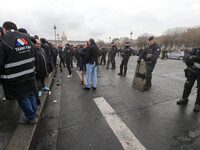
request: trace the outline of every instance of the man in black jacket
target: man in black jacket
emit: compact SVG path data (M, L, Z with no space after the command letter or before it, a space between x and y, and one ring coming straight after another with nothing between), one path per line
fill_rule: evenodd
M146 82L144 90L149 90L151 88L152 84L151 79L152 81L152 73L157 62L157 60L159 57L161 49L159 44L157 44L153 36L151 36L151 38L150 36L148 40L149 44L149 47L146 48L139 57L138 61L137 61L139 64L142 58L145 62L146 68Z
M48 71L50 74L53 70L53 63L52 52L51 54L52 51L50 46L49 45L49 44L45 38L42 38L40 39L41 43L41 47L45 50L47 57Z
M38 92L38 96L42 96L42 91L48 90L46 86L45 85L45 78L48 77L49 74L47 64L47 59L46 54L43 48L41 48L41 41L37 39L36 40L36 44L35 42L36 50L36 58L35 62L36 68L36 77L38 89L39 90Z
M89 42L89 46L86 53L86 81L85 88L83 89L88 90L90 90L91 77L92 79L92 86L93 90L96 90L97 82L97 67L98 63L99 49L94 40L95 39L90 39Z
M63 61L67 63L66 64L68 71L69 74L65 77L70 78L72 77L72 72L71 68L70 64L71 66L72 54L70 49L70 45L68 44L66 44L65 47L63 54L65 55L63 55L64 59Z
M116 69L115 60L116 55L118 51L118 49L114 42L111 43L112 46L108 54L108 57L106 69L109 69L110 65L111 62L112 68L110 69L115 70Z
M37 105L36 100L34 95L35 83L35 50L33 45L28 35L24 34L18 32L15 24L11 22L4 22L3 26L5 34L0 40L0 74L3 86L6 99L11 100L17 100L19 105L23 111L26 117L20 119L20 123L37 123L36 113L37 109Z
M127 71L127 67L129 59L132 54L132 49L130 47L129 42L126 42L125 44L125 48L120 51L122 57L122 61L120 67L120 73L118 75L122 76L126 76Z
M185 63L186 61L187 69L185 69L186 82L185 82L183 94L181 99L178 101L177 102L178 105L187 105L187 104L189 100L188 98L191 92L193 86L196 80L197 80L197 95L194 109L192 109L196 112L199 112L200 110L200 48L195 48L191 50L193 51L188 52L184 57Z
M101 48L100 52L102 57L101 58L100 65L103 65L101 64L105 65L106 63L106 59L107 51L106 47L102 47L104 48Z

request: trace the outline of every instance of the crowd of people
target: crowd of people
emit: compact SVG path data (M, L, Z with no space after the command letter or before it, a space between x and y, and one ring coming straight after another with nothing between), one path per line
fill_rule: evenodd
M6 100L17 100L20 107L24 113L24 117L19 120L20 123L25 124L34 124L38 122L37 113L37 106L40 105L40 98L44 91L49 91L50 89L45 84L45 79L53 72L56 67L57 57L58 54L55 45L50 43L44 38L39 38L37 35L33 36L29 35L26 29L22 28L17 28L17 25L12 22L8 21L4 22L2 27L0 27L0 71L1 83L3 87L4 92Z
M124 43L124 48L118 48L113 41L111 44L111 48L103 47L99 48L94 39L90 39L82 45L73 46L67 43L64 45L58 45L50 43L44 38L41 38L37 35L32 36L23 28L17 28L16 23L6 21L0 29L0 81L4 90L5 98L9 100L16 100L24 113L24 117L20 119L20 123L25 124L34 124L38 122L37 113L37 105L40 105L40 98L44 91L49 91L50 89L45 84L45 80L56 68L59 57L59 66L61 73L66 66L68 71L67 78L71 78L74 66L72 65L76 62L77 67L81 72L81 82L84 86L83 90L89 90L91 89L96 90L97 86L97 65L106 65L106 69L116 70L116 65L115 58L117 54L122 56L122 60L119 69L119 76L125 77L127 73L127 68L130 56L135 55L139 56L137 63L140 64L141 60L145 60L146 72L146 83L144 89L146 91L150 89L152 85L152 73L159 57L162 48L156 42L153 36L148 39L149 45L146 49L140 50L138 54L130 47L130 43L128 41ZM187 74L187 79L182 99L176 103L180 105L184 105L188 103L188 97L194 84L195 80L197 80L198 87L196 104L195 105L194 111L200 111L200 95L199 88L200 90L199 65L199 49L195 49L190 53L188 53L186 60L193 60L192 63L187 64L189 71Z
M66 67L68 71L67 78L71 78L72 76L73 65L75 61L77 66L81 72L81 84L85 85L83 89L88 90L92 89L96 91L97 85L97 65L106 65L106 69L116 69L115 56L120 54L122 58L120 66L118 76L126 76L128 63L129 59L131 55L135 55L135 52L131 48L129 42L125 42L125 47L121 49L117 48L114 42L111 43L111 48L101 47L100 50L96 43L94 39L90 39L82 45L73 46L67 43L63 45L56 46L58 45L50 43L44 38L39 38L39 35L30 36L26 29L22 28L17 28L16 24L8 21L4 23L0 30L0 69L1 83L4 90L5 98L9 100L17 100L20 107L24 113L24 117L20 119L20 123L24 124L29 123L33 124L38 121L37 116L37 105L40 105L40 98L44 91L49 91L50 89L45 84L45 80L53 71L56 67L57 63L57 59L59 58L59 66L61 71Z

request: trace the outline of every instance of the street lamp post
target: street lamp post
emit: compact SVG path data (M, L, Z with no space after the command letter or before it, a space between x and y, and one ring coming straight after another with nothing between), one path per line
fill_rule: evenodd
M132 36L133 32L131 30L130 35L130 45L132 45Z
M111 35L109 38L109 42L111 43Z
M132 36L133 32L131 30L130 34L130 38L132 41Z
M60 38L59 34L57 34L57 45L59 45L59 42Z
M56 25L54 25L55 35L55 43L58 47L56 36L56 29L57 29Z

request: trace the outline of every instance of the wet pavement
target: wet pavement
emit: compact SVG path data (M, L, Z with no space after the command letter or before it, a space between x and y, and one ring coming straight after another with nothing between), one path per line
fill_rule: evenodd
M0 150L5 149L5 148L13 134L18 124L18 120L21 112L16 101L5 101L1 99L4 97L2 86L0 86Z
M128 68L128 72L126 77L120 77L117 75L121 58L117 57L117 70L105 70L106 66L99 66L98 71L98 85L96 91L83 91L79 76L75 69L73 72L73 77L69 79L66 78L67 72L65 69L61 74L57 74L56 82L53 87L52 94L49 98L46 103L41 121L34 138L32 145L32 149L84 150L119 150L124 149L118 137L113 131L105 116L104 117L96 104L95 105L94 98L103 97L116 113L109 116L118 116L121 120L147 150L200 150L200 114L193 112L195 97L196 87L194 87L187 107L181 107L176 105L176 101L181 97L185 80L184 73L185 64L181 61L173 60L159 60L153 74L153 85L150 91L142 93L132 88L132 83L135 70L137 57L131 57Z

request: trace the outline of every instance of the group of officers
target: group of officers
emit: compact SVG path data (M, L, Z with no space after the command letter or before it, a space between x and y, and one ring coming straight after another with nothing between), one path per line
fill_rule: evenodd
M138 53L131 48L129 42L125 42L125 47L122 49L118 49L116 45L112 41L112 46L109 52L108 53L108 57L106 69L109 69L111 62L111 68L112 70L116 69L115 58L117 54L120 54L122 58L122 60L120 66L120 72L117 74L120 76L126 76L129 59L131 55L138 55L139 57L137 62L139 65L142 59L146 62L146 83L144 87L145 92L146 91L150 89L152 84L151 83L152 77L152 73L160 54L161 49L159 45L160 44L157 44L153 36L151 36L148 40L149 46L146 48L142 50L140 50L140 53ZM100 51L100 52L102 56L101 58L100 65L102 65L102 62L105 66L106 62L106 58L107 50L104 48L103 47Z
M148 38L148 47L142 50L138 53L137 53L130 47L130 43L126 41L124 49L118 49L114 43L115 42L110 43L113 45L108 53L108 57L106 69L109 69L111 62L111 69L116 69L115 61L115 57L117 54L121 54L122 60L120 66L120 72L117 74L121 76L126 76L128 63L129 59L131 55L138 55L139 57L137 61L138 65L141 63L141 59L145 61L146 71L146 82L144 86L144 91L148 91L151 88L152 84L152 73L154 69L161 52L161 48L159 44L158 44L153 36L152 36ZM193 111L195 112L199 112L200 110L200 48L194 48L190 51L186 52L184 57L184 61L186 64L187 68L184 70L185 72L186 81L184 87L182 98L178 101L177 100L177 105L187 105L189 100L188 98L190 94L196 80L197 80L197 95L195 105ZM101 56L101 58L100 65L104 64L105 66L106 62L106 57L107 51L104 47L100 50L102 58Z

